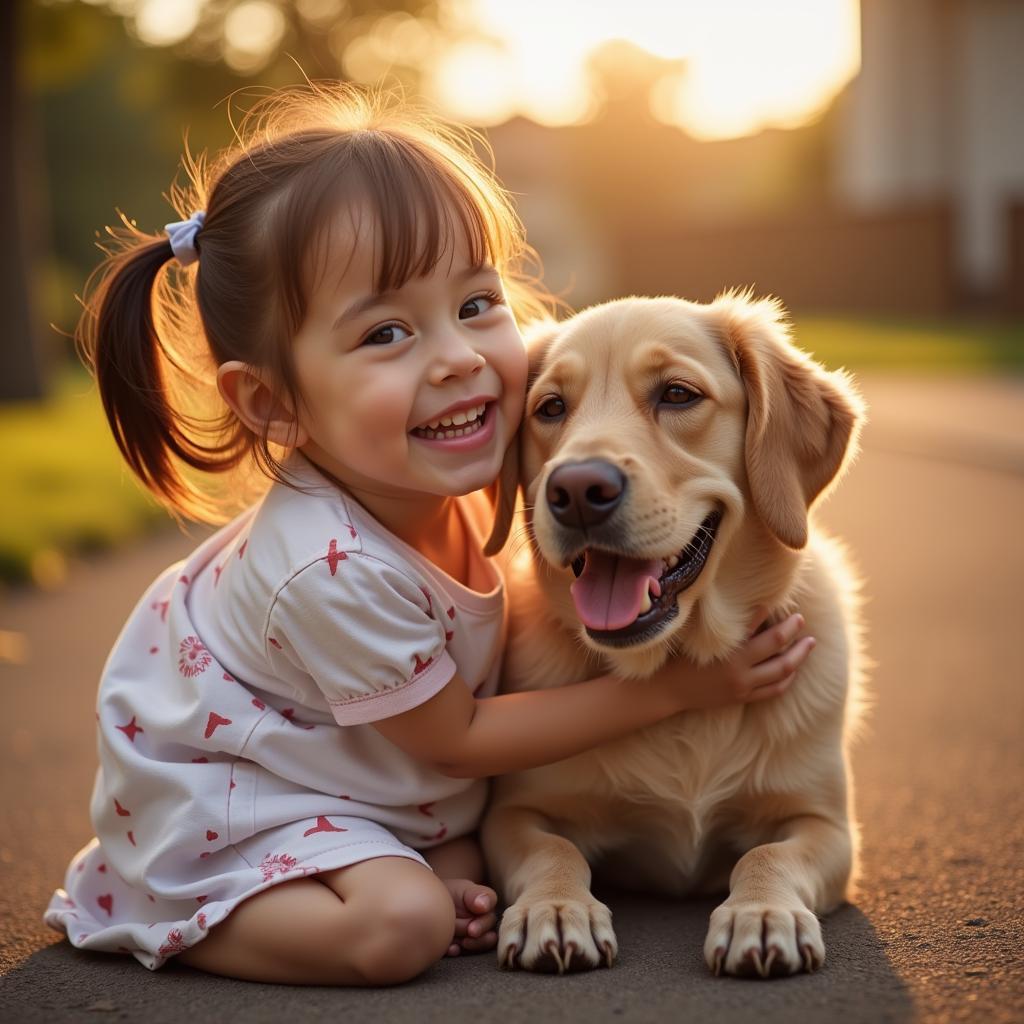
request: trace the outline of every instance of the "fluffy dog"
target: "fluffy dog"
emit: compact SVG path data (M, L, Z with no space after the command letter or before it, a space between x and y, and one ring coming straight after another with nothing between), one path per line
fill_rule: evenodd
M768 607L774 622L799 609L818 643L785 695L768 701L680 715L574 758L497 780L482 836L494 878L509 905L501 923L498 954L502 966L561 972L612 963L618 950L609 910L590 893L591 869L616 884L674 894L730 890L712 915L703 953L713 972L765 976L818 969L825 954L818 917L844 901L855 865L856 844L846 746L857 711L862 658L855 580L840 545L813 527L809 507L838 479L855 450L864 408L847 375L827 372L792 344L780 305L730 292L707 306L670 298L628 298L592 308L560 324L543 324L530 340L531 374L524 426L498 486L501 514L488 549L497 550L509 530L517 482L526 498L521 523L527 539L508 557L511 620L503 686L513 691L569 684L608 671L636 678L636 683L679 653L700 664L722 658L743 642L756 607Z

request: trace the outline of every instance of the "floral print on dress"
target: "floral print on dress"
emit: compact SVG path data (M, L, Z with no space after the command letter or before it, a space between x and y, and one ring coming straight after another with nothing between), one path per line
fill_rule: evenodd
M171 956L185 951L188 947L184 941L182 933L180 929L174 928L169 931L165 941L158 949L158 955L163 956Z
M212 658L203 643L195 635L190 635L180 642L179 649L179 661L178 665L180 673L187 678L195 677L205 671L212 662Z
M288 854L267 854L258 866L263 875L264 881L271 881L275 875L284 875L296 869L298 862L296 858Z

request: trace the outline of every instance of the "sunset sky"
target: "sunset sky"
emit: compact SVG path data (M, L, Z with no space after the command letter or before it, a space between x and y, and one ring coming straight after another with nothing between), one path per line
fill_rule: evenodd
M859 0L587 0L442 0L437 26L396 12L352 38L345 0L294 0L295 8L312 29L323 32L347 77L368 82L379 81L403 66L422 70L424 91L450 115L480 126L495 125L519 114L546 125L575 124L592 117L601 102L588 73L588 58L609 41L625 39L663 62L650 99L654 116L703 140L739 137L765 128L798 126L819 114L859 69ZM287 25L279 4L269 0L246 0L232 9L224 24L223 56L236 70L256 75L283 41ZM149 45L172 45L188 37L198 23L206 0L92 0L133 14L135 34Z

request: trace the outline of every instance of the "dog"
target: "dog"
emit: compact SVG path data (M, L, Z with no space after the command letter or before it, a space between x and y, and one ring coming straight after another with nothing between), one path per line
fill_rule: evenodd
M561 323L543 323L529 335L530 371L524 424L493 491L498 513L487 551L499 551L512 526L518 485L523 497L517 536L506 552L511 614L502 688L515 691L570 684L608 671L639 680L679 654L702 666L727 656L746 639L755 608L769 608L774 623L798 609L818 643L785 693L768 701L682 714L558 763L497 779L481 833L488 865L507 906L500 925L498 954L500 966L561 973L613 964L618 948L609 910L590 891L591 872L617 885L675 895L729 891L711 916L703 953L713 973L765 977L817 970L826 956L818 918L846 900L854 874L857 845L847 747L860 710L864 655L856 576L840 543L815 527L810 508L840 478L856 450L865 408L848 374L826 371L793 344L780 303L731 291L704 305L673 298L628 298L593 307ZM633 588L637 573L658 574L658 587Z

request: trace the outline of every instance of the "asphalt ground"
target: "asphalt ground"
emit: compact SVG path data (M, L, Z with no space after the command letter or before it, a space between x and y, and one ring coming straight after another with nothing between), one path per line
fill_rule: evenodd
M1024 874L1024 672L1021 668L1024 564L1024 382L888 379L863 382L872 413L861 458L822 512L822 522L847 540L866 578L874 706L853 756L857 811L862 827L862 882L853 902L824 919L827 965L816 975L766 981L713 978L702 963L701 946L711 903L603 893L613 909L622 955L614 969L561 977L500 972L491 955L444 961L405 987L378 990L306 989L228 981L173 966L151 974L131 959L78 952L41 923L41 913L71 854L89 838L88 802L95 762L92 708L97 675L123 620L152 576L188 551L195 541L170 532L111 556L78 563L59 592L9 592L0 599L0 629L24 635L27 662L0 666L0 1021L296 1021L481 1022L732 1021L1024 1021L1022 878Z

